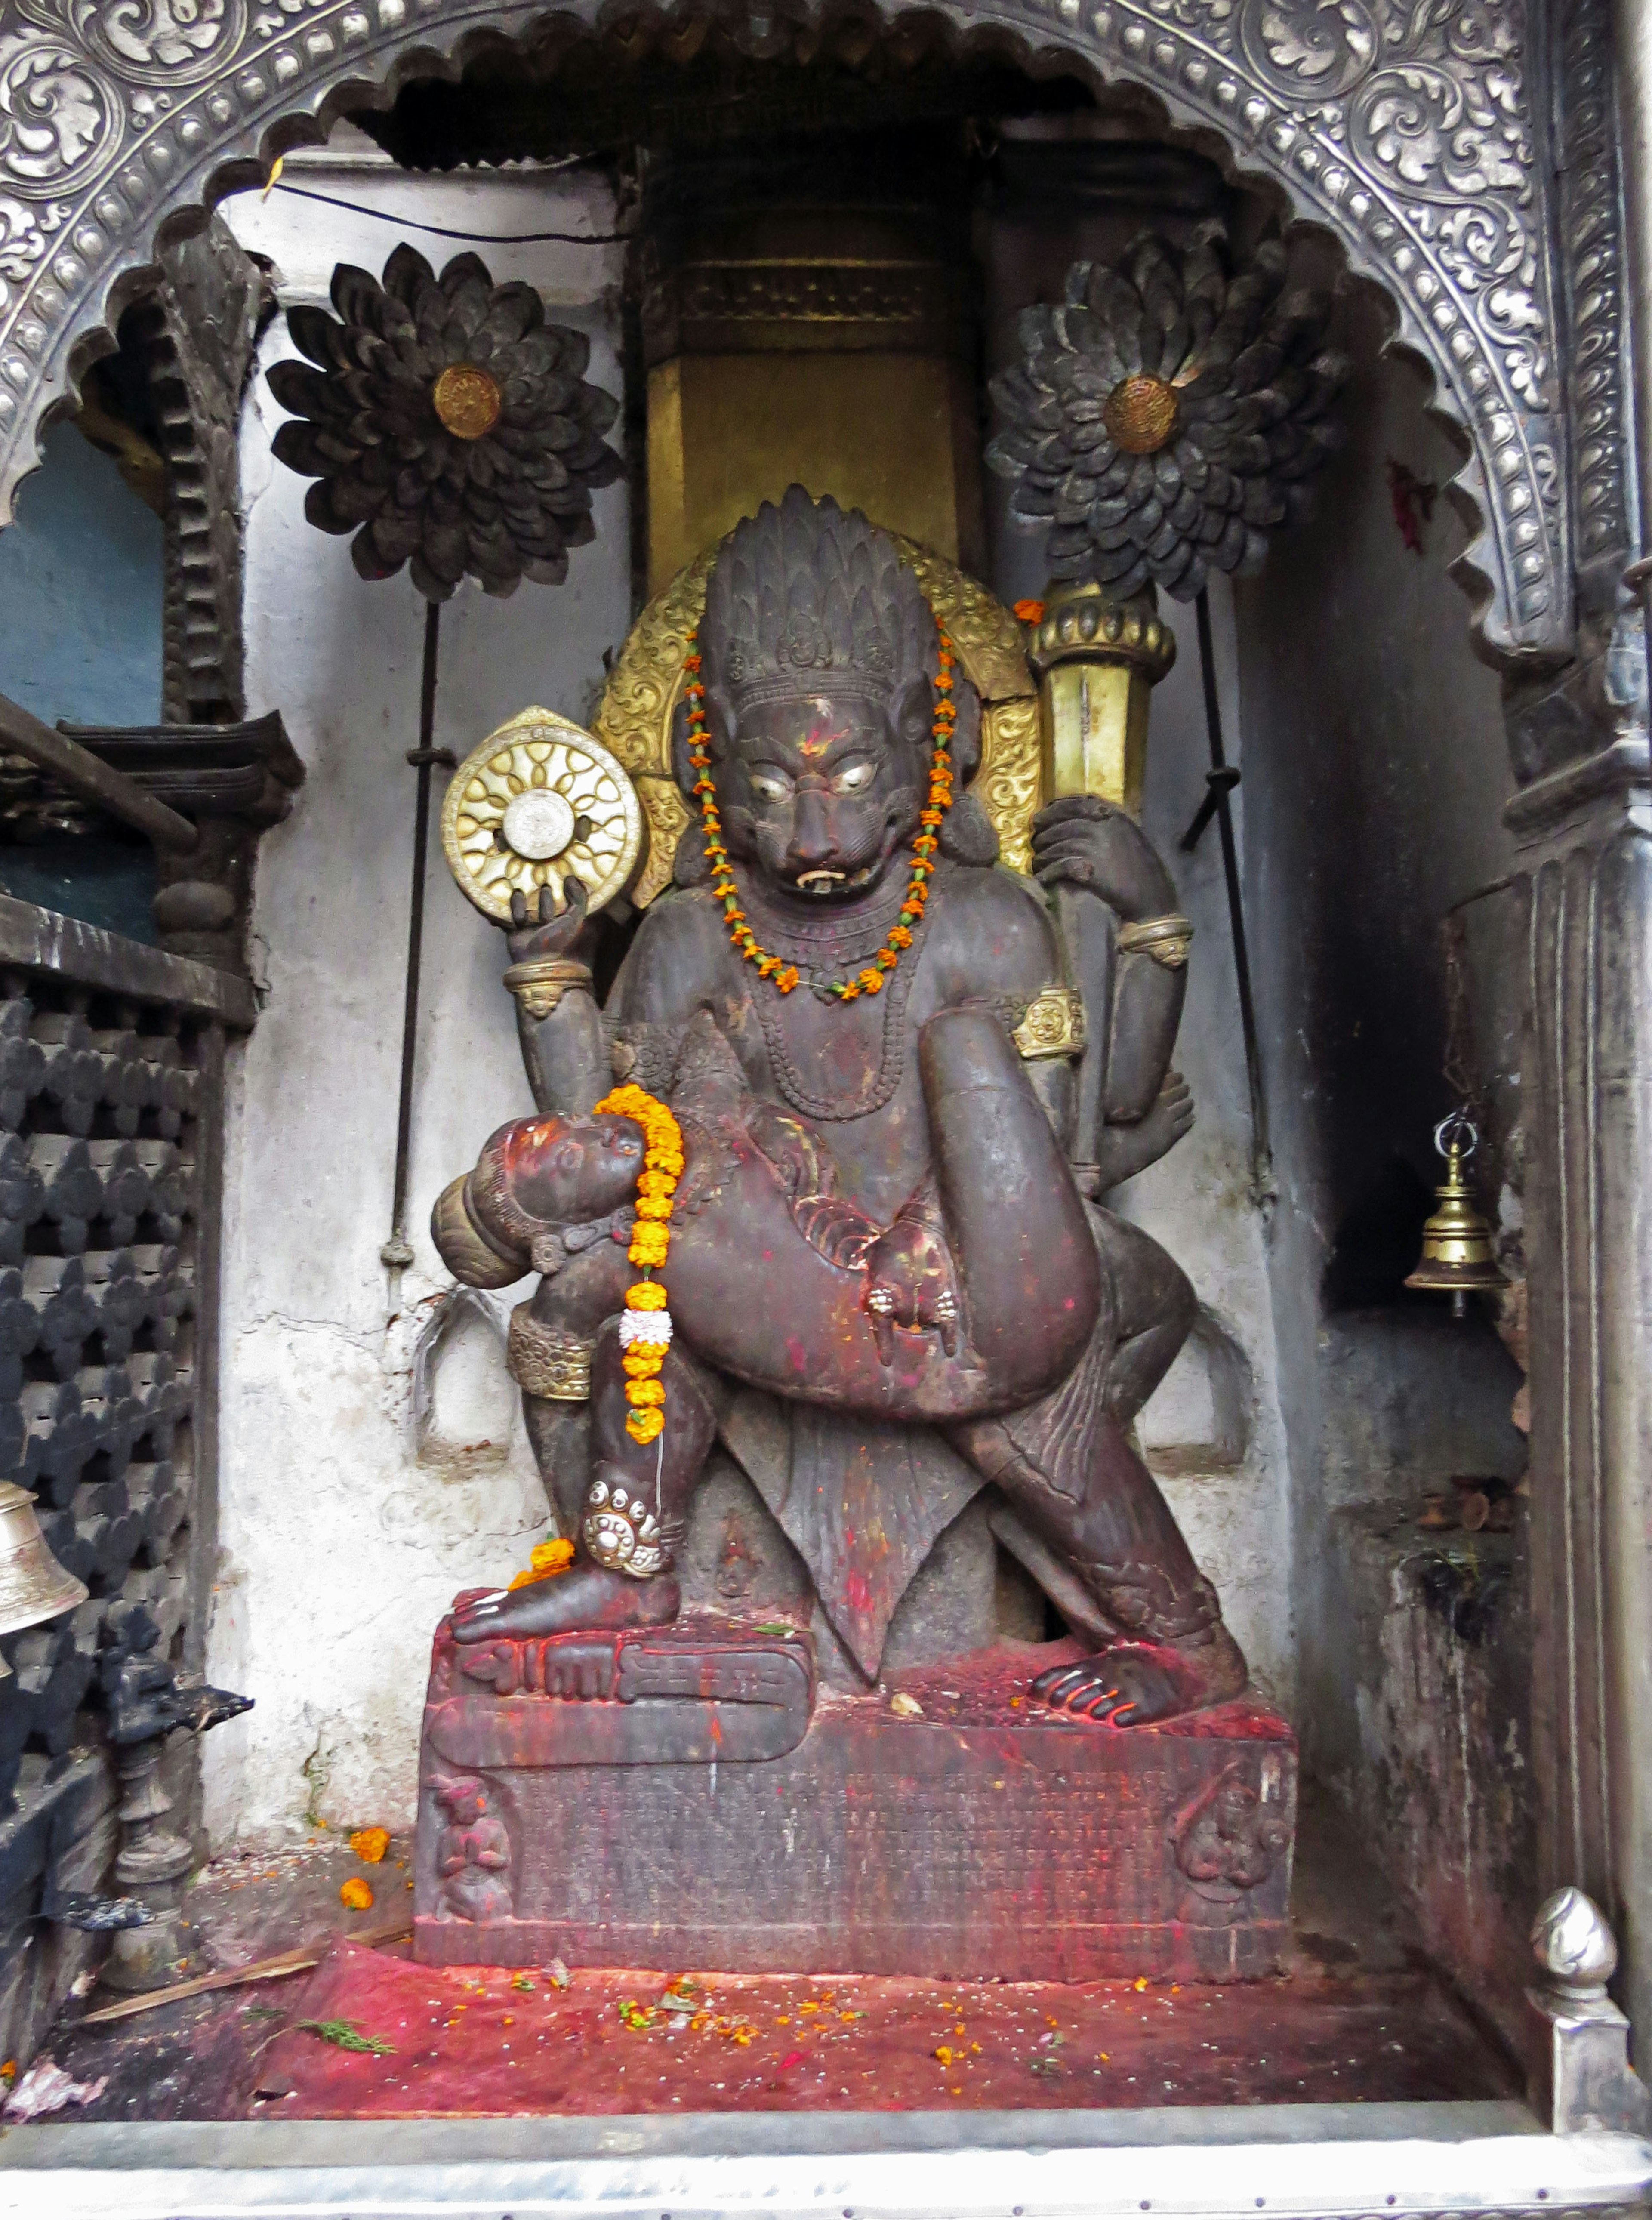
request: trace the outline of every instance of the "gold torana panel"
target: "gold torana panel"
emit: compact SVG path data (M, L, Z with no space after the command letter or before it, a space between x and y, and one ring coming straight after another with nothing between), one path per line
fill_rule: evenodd
M982 535L969 271L951 217L920 205L740 207L732 194L662 226L645 247L642 320L648 374L649 591L658 596L696 555L795 482L863 511L883 527L970 568L981 566Z
M720 540L765 500L777 502L793 482L862 511L882 525L954 559L976 531L972 514L961 515L960 477L955 451L960 413L959 371L942 357L904 352L840 354L802 352L677 357L650 371L648 392L650 592L660 592L700 548Z

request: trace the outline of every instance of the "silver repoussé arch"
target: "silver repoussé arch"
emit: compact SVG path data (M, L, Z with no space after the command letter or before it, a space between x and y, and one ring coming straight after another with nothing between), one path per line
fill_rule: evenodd
M1493 660L1519 664L1558 660L1570 640L1571 556L1568 476L1555 369L1551 285L1525 47L1525 0L951 0L936 12L963 34L986 34L1029 56L1059 52L1098 81L1130 81L1156 93L1173 125L1214 130L1242 171L1266 174L1284 189L1294 213L1337 235L1353 269L1381 284L1398 314L1397 339L1432 369L1437 408L1467 433L1471 452L1454 487L1473 537L1455 570L1473 602L1476 633ZM216 196L262 178L265 162L352 98L384 97L409 74L454 72L475 33L521 38L549 11L469 0L0 0L0 522L19 479L36 463L42 422L98 351L164 234L183 228ZM595 26L595 0L558 13Z

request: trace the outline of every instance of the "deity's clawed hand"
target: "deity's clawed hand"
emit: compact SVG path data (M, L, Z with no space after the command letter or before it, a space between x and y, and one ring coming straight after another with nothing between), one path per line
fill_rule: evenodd
M587 890L578 877L570 875L564 881L565 907L558 912L550 886L541 886L531 901L519 889L511 895L511 928L508 944L514 963L522 963L550 957L584 957L593 932L588 916Z
M1175 909L1175 889L1169 874L1140 828L1125 811L1097 796L1080 795L1057 800L1040 811L1034 822L1032 835L1034 873L1042 884L1066 883L1092 891L1126 924L1158 916Z
M897 1355L895 1331L938 1332L945 1356L954 1357L957 1350L959 1312L950 1260L944 1242L923 1219L902 1213L868 1251L865 1307L872 1319L879 1356L887 1367Z

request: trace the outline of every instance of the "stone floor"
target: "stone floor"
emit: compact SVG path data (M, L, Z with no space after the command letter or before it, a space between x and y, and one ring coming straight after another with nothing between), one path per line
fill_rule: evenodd
M1337 1814L1308 1796L1301 1819L1295 1911L1297 1964L1288 1979L1219 1987L1120 1982L1070 1985L723 1975L676 1967L630 1974L574 1970L567 1988L536 1973L415 1967L404 1942L368 1951L349 1943L351 1931L384 1927L411 1899L404 1843L369 1868L335 1837L275 1858L219 1861L189 1896L190 1971L235 1967L309 1942L331 1944L316 1970L167 2005L100 2028L77 2024L108 1992L72 2004L46 2049L77 2080L108 2077L103 2098L70 2118L143 2120L801 2110L925 2110L1499 2098L1520 2093L1513 2067L1409 1942ZM370 1881L372 1907L347 1911L338 1891L352 1876ZM342 2030L376 2048L345 2048L328 2037Z

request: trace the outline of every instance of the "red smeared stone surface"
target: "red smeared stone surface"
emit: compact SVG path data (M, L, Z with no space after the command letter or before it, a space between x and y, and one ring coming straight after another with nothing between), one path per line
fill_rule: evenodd
M1221 1987L1116 1982L1076 1985L951 1982L860 1977L678 1975L673 2003L662 1973L576 1970L565 1992L536 1971L427 1967L340 1942L285 2009L290 2023L263 2051L255 2073L254 2116L368 2118L767 2111L897 2111L1501 2098L1518 2092L1446 1994L1424 1975L1395 1974L1359 1985L1297 1979ZM294 2023L340 2020L394 2047L386 2056L349 2053ZM621 2006L638 2005L646 2026L628 2027Z
M1089 1646L1071 1637L1033 1645L1007 1643L933 1666L888 1673L884 1684L888 1691L907 1693L920 1704L925 1717L935 1722L963 1726L1057 1724L1090 1737L1148 1736L1179 1740L1276 1741L1294 1748L1294 1732L1282 1716L1255 1694L1149 1726L1118 1727L1046 1706L1030 1693L1032 1681L1053 1668L1078 1663L1093 1652ZM817 1706L842 1700L827 1694L817 1699Z
M570 1700L533 1693L563 1681L549 1661L557 1642L488 1644L488 1687L443 1631L436 1639L422 1740L422 1794L415 1858L416 1955L427 1963L633 1965L649 1956L751 1974L851 1968L880 1977L1074 1981L1135 1978L1210 1982L1271 1977L1286 1963L1296 1744L1287 1722L1249 1699L1157 1724L1123 1728L1042 1704L1030 1692L1038 1674L1081 1656L1077 1643L1002 1646L904 1674L876 1693L816 1695L812 1724L800 1705L765 1702L746 1654L755 1638L791 1659L794 1645L769 1630L687 1619L631 1643L619 1663L659 1650L671 1668L730 1677L717 1703ZM508 1826L509 1882L475 1899L447 1877L467 1855L439 1782L474 1777Z

